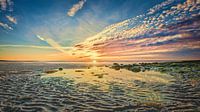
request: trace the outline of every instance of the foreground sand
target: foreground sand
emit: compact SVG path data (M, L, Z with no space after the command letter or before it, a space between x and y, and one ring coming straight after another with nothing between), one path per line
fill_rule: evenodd
M44 69L41 71L26 71L22 70L14 71L4 71L0 72L0 111L5 112L67 112L92 112L111 112L116 111L120 112L122 111L131 112L135 111L146 112L158 112L162 111L165 112L176 111L180 112L185 111L199 111L200 99L200 93L199 95L200 86L193 87L192 85L178 81L173 77L169 75L153 71L140 72L136 73L131 72L124 69L120 70L116 70L105 67L92 67L88 69L64 69L64 70L55 72L55 69L48 69L50 71L45 73L41 73L47 69ZM8 66L14 66L13 64ZM32 68L32 65L28 67Z

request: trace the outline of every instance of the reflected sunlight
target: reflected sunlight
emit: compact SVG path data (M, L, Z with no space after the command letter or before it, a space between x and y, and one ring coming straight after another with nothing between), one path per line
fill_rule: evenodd
M95 60L93 60L92 63L95 64L98 62Z

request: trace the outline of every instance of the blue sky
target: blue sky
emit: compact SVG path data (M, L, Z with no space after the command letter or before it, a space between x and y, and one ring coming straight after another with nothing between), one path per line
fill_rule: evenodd
M1 11L1 21L6 23L13 27L13 30L11 31L1 28L0 31L1 38L0 39L0 44L21 44L44 45L48 45L47 43L39 41L36 37L36 33L40 33L44 35L47 35L56 40L64 46L70 46L75 43L82 41L86 38L95 34L100 31L106 26L138 15L143 13L153 6L159 2L156 1L152 2L145 0L140 0L136 1L130 0L89 0L85 3L83 8L76 13L73 17L67 16L67 11L75 4L80 0L42 0L15 0L14 3L12 12L8 11ZM11 15L17 19L17 24L13 24L6 20L6 15ZM83 29L78 29L80 27Z

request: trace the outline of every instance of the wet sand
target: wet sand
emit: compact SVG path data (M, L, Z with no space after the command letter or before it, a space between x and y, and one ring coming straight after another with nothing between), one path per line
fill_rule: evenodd
M200 111L199 105L200 105L200 86L192 86L191 84L180 82L176 80L172 76L153 71L134 73L127 70L117 70L111 69L107 67L94 67L96 68L74 69L64 69L64 70L49 74L31 71L0 71L0 111L11 112L18 112L22 111L27 112L38 112L42 111L49 112L61 111L59 112L78 111L90 111L94 112L99 111L103 112L112 111L158 111L179 111Z
M73 80L76 82L74 83L86 83L94 85L97 85L104 88L105 89L107 88L108 90L109 85L107 84L112 83L122 84L125 86L129 86L133 84L133 82L139 82L153 85L162 84L166 85L171 83L174 80L172 76L158 72L153 71L149 71L136 73L123 69L119 70L115 70L108 67L90 67L92 68L84 69L67 69L53 73L50 73L41 77L41 78L52 77L60 77Z

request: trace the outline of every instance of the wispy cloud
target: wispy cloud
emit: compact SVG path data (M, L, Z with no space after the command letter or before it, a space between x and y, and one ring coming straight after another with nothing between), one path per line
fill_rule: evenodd
M7 44L9 45L0 45L0 47L4 47L8 48L8 47L21 48L31 48L44 49L54 49L54 48L47 46L42 46L28 45L11 45Z
M15 24L17 24L17 19L11 16L8 16L7 14L6 18L11 22Z
M36 35L36 37L43 41L45 41L45 39L39 35Z
M6 48L10 47L19 48L30 48L43 49L56 49L53 47L47 46L43 46L29 45L12 45L8 44L6 45L0 45L0 48L5 47ZM68 50L72 49L72 47L61 47L61 49Z
M6 10L7 4L7 0L0 0L1 10Z
M81 9L86 1L87 0L80 0L78 3L73 5L71 9L69 9L69 11L67 13L68 16L74 16L77 12L78 11Z
M52 39L48 37L42 37L39 35L37 35L35 36L41 40L46 42L50 45L55 49L61 52L66 53L68 53L64 50L66 49L62 49L64 48L57 43L57 42ZM71 50L71 47L70 48Z
M12 8L13 2L10 0L0 0L0 6L1 10L7 10L9 7L9 11L10 11L14 10Z
M0 22L0 26L4 28L5 29L13 30L13 28L8 25L8 24Z
M13 11L13 4L14 4L12 0L0 0L0 12L3 12L9 11L9 12ZM17 24L17 20L14 18L10 16L6 16L4 15L9 13L1 13L2 15L3 16L4 16L11 22L15 24ZM9 30L13 30L13 28L6 23L2 22L0 22L0 27L4 27L2 28Z

